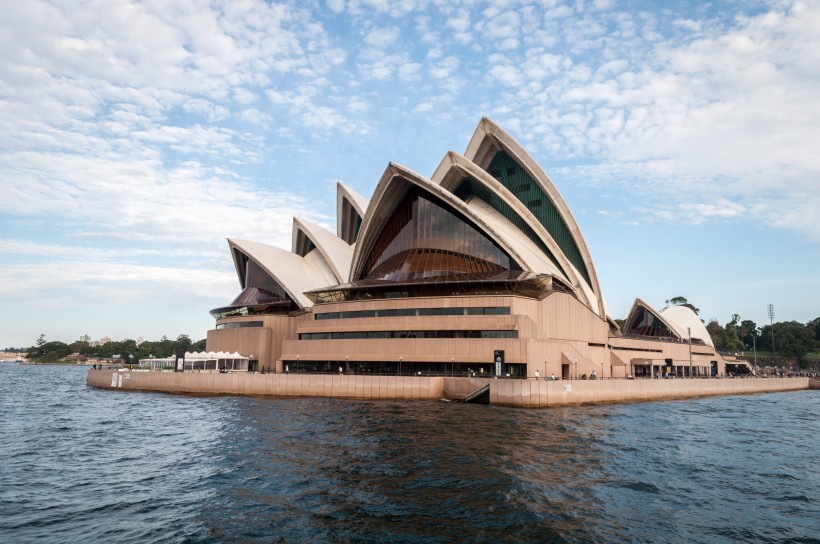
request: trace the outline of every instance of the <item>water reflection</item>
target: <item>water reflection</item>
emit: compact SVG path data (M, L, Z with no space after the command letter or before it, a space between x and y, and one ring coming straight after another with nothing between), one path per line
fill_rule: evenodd
M370 402L318 399L201 398L86 389L82 369L19 369L0 368L0 433L0 455L0 542L129 542L612 542L694 542L771 541L816 542L820 529L820 474L816 471L817 393L806 392L638 404L533 410L422 401Z

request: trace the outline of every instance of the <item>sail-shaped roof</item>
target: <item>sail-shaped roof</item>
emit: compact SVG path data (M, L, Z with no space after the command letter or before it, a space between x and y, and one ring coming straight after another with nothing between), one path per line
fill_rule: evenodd
M685 328L683 332L678 325L673 321L669 320L648 303L637 297L624 323L623 332L628 335L634 335L656 337L672 337L680 339L686 339Z
M675 325L682 334L686 334L688 329L691 333L692 340L699 340L709 346L715 348L710 335L704 324L693 310L686 306L680 306L676 305L667 307L660 311L661 316Z
M476 164L505 186L532 214L544 228L589 289L596 303L595 313L605 319L606 311L592 259L580 230L568 207L546 173L512 137L491 120L485 117L480 122L465 152L466 159Z
M317 252L326 265L332 272L337 284L346 282L350 267L353 251L352 247L343 240L320 226L303 219L293 218L292 252L302 257L306 257L313 252Z
M304 292L321 287L334 284L335 278L330 271L296 254L277 247L262 243L242 240L228 239L229 244L241 286L246 288L247 261L239 258L243 256L254 262L266 272L287 294L300 308L308 308L312 306L312 302L305 296Z
M524 235L509 221L489 206L470 205L443 187L400 165L391 163L385 171L374 193L368 213L365 218L354 255L351 276L352 281L364 279L369 272L368 263L376 245L394 215L412 189L459 219L450 223L450 231L445 235L435 231L436 224L422 233L413 234L417 237L427 237L423 242L431 246L426 251L444 252L452 256L457 254L466 256L475 251L477 246L483 244L481 236L509 258L507 268L538 273L545 264L536 245ZM471 248L439 247L435 245L445 243L445 237L454 240L458 237L456 229L468 229L479 233L469 242L465 240L464 244L473 243ZM444 220L439 217L434 223Z
M360 226L366 212L368 205L368 200L359 193L350 187L340 182L337 182L337 236L348 244L351 245L355 243L358 236Z

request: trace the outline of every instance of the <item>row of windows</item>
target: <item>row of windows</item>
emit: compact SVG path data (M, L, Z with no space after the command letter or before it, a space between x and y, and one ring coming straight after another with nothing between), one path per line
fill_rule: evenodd
M361 339L477 339L518 338L518 331L512 330L417 330L413 331L365 331L345 332L299 333L299 340L338 340Z
M315 314L315 320L362 318L387 317L441 316L482 315L510 315L510 307L452 307L450 308L416 308L394 309L367 310L340 312L333 312L319 313Z
M219 324L215 325L217 330L222 329L241 328L252 327L263 327L263 321L243 321L241 322L232 322Z
M618 347L612 346L612 348L610 349L617 350L634 351L645 352L662 353L662 350L656 349L637 348L631 347Z

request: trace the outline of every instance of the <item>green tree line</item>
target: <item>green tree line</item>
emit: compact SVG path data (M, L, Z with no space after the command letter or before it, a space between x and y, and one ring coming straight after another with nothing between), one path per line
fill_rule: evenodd
M129 355L133 355L134 364L140 359L147 358L152 355L156 357L168 357L173 355L177 349L183 349L187 351L204 351L206 342L205 338L194 343L187 335L179 335L176 340L171 340L164 336L158 341L147 341L137 345L136 341L132 339L111 342L98 346L91 346L88 342L78 341L68 344L58 341L46 341L45 336L41 334L35 345L26 349L28 360L44 363L60 361L73 354L77 354L90 358L110 359L115 355L121 356L125 361L129 361Z
M805 324L795 321L788 321L765 325L760 328L753 320L741 320L739 315L734 314L729 322L721 326L716 319L710 320L706 327L716 348L721 351L735 352L748 351L755 349L760 352L768 352L783 356L797 359L804 367L807 363L807 355L820 352L820 316Z

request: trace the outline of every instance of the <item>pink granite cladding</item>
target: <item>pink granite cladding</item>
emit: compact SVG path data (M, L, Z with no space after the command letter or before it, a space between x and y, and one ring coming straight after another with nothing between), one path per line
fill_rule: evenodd
M804 390L809 390L809 378L708 379L561 381L473 378L455 378L412 376L380 376L324 374L259 374L237 373L229 374L188 372L184 373L102 370L88 369L87 385L99 388L164 392L169 393L323 397L361 399L462 399L470 393L489 383L491 404L530 407L538 407L659 400L709 396ZM112 387L112 374L123 374L122 387Z

